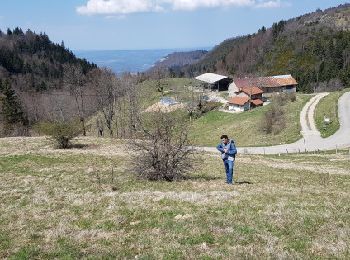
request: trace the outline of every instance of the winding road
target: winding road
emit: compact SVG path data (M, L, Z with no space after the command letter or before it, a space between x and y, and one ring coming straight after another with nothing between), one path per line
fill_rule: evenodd
M317 130L314 119L314 113L317 103L329 93L320 93L313 97L303 108L300 115L300 123L301 125L303 138L294 143L263 147L238 147L238 153L249 154L272 154L295 153L315 151L333 150L339 148L350 148L350 91L341 96L338 102L338 114L340 125L339 130L333 135L327 138L322 138L319 131ZM201 150L209 152L217 152L216 147L200 147Z

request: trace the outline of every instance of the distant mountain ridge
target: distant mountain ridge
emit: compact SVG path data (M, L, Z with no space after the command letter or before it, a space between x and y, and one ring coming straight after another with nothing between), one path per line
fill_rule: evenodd
M160 68L167 68L171 70L176 70L178 66L179 67L196 63L203 59L208 52L207 50L194 50L196 51L180 52L175 52L168 55L154 64L154 66L149 70L156 70Z
M242 77L251 75L258 76L266 76L282 74L291 74L299 81L298 89L302 91L311 92L315 90L328 90L337 89L350 84L350 4L345 4L337 7L317 11L285 21L281 21L268 28L263 27L255 34L237 37L226 40L212 50L196 63L183 66L177 71L175 76L184 76L192 77L207 72L215 72L236 77Z

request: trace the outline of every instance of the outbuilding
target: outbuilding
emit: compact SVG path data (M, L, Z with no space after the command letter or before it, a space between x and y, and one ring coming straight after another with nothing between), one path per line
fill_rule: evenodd
M229 96L235 96L235 92L242 89L247 88L258 88L263 91L262 96L265 99L270 97L274 94L281 93L296 93L296 88L298 84L296 80L290 75L276 75L278 76L265 77L243 78L238 78L233 80L229 87Z
M229 84L233 81L229 77L213 73L204 73L204 74L197 76L196 79L204 83L207 87L211 89L211 90L224 91L228 90Z

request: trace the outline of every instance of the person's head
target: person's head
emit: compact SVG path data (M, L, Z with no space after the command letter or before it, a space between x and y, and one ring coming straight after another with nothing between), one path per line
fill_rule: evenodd
M226 135L222 135L220 138L224 144L227 144L229 140L228 136Z

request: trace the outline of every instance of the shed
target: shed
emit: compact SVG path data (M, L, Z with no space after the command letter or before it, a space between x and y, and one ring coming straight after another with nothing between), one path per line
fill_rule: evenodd
M208 85L209 88L213 90L223 91L228 90L228 87L229 85L232 81L229 77L213 73L204 73L204 74L197 76L196 79L203 82Z

